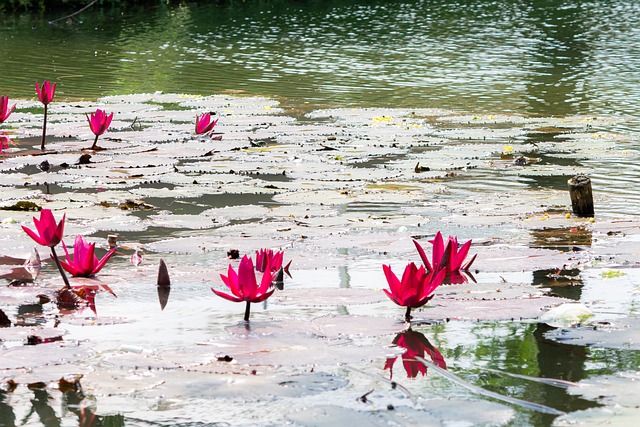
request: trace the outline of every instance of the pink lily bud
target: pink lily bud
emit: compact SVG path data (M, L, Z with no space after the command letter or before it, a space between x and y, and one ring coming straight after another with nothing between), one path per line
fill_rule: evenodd
M89 114L87 117L91 130L96 136L104 134L110 125L113 118L113 113L107 115L105 111L98 109L97 108L96 112L91 114L89 118Z
M48 81L43 81L41 88L37 81L36 84L36 89L38 98L40 102L46 106L52 101L54 96L57 83L53 83L53 85Z
M211 132L218 122L219 118L211 122L211 113L206 113L200 116L196 116L195 132L197 135L204 134Z

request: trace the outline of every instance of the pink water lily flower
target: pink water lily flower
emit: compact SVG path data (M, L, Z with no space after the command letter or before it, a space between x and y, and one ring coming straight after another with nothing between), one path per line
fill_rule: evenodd
M63 216L62 220L57 224L51 210L47 209L42 209L40 213L40 219L32 218L36 228L36 232L22 225L23 230L35 241L39 244L43 246L53 247L59 244L63 236L66 213Z
M9 102L9 97L7 96L0 96L0 124L7 120L10 115L14 110L16 106L16 104L9 108L8 106Z
M264 301L272 295L276 288L270 290L275 275L271 271L271 267L267 265L263 274L260 284L258 285L252 259L245 254L240 262L237 273L229 264L227 276L221 274L220 277L231 292L231 294L226 293L212 289L215 294L221 297L234 302L246 302L246 307L244 320L249 321L250 304Z
M270 267L271 271L277 271L282 267L284 252L282 251L275 252L271 249L261 249L256 252L256 262L255 269L260 272L264 272L268 264Z
M256 271L264 272L268 265L271 272L275 273L274 282L271 284L280 290L284 290L284 276L285 272L290 277L292 277L289 270L292 261L291 260L283 267L283 262L284 252L282 251L275 252L270 249L261 249L256 252Z
M40 219L33 218L34 223L36 228L36 232L22 225L23 230L35 241L40 245L49 247L54 260L67 289L71 288L70 284L65 274L55 250L55 246L59 244L62 239L64 230L64 224L66 217L66 212L63 216L62 220L57 224L51 210L47 209L42 209L40 213Z
M289 268L291 264L291 259L283 268L283 263L284 251L275 252L271 249L261 249L256 251L256 271L264 272L267 265L269 265L272 272L276 272L282 268L286 274L290 277Z
M428 273L424 266L417 267L413 261L406 266L401 281L392 271L389 265L382 265L390 290L383 289L389 298L397 304L407 308L405 319L408 323L411 319L410 310L425 305L432 297L435 290L442 282L446 275L446 269L441 269L436 272L432 271Z
M98 149L97 143L98 137L106 132L112 121L114 113L107 115L105 111L96 108L96 112L91 114L90 117L87 113L87 117L90 127L91 131L94 133L95 137L93 144L90 149L94 150Z
M441 268L446 268L448 273L454 273L460 271L467 271L476 259L477 254L472 257L472 259L463 265L463 263L468 254L472 241L470 240L465 243L460 248L456 237L450 236L445 246L441 232L438 232L433 240L428 241L433 244L432 255L431 264L422 246L414 239L414 244L427 270L430 271Z
M37 96L40 102L46 106L53 100L57 83L53 83L53 85L48 81L43 81L42 85L41 87L37 81L36 84L36 88Z
M55 92L56 87L56 83L51 84L49 81L44 81L41 88L37 81L36 84L36 90L38 98L44 106L44 113L43 128L41 144L41 150L45 151L46 131L47 120L48 110L48 105L53 99Z
M70 256L64 244L63 246L66 256L66 261L61 261L62 267L74 277L89 277L97 274L116 251L117 247L115 247L109 251L99 260L95 254L95 243L87 243L81 235L77 235L75 239L73 256Z
M217 124L219 119L217 119L212 122L210 113L205 113L200 116L196 115L195 132L197 135L206 134L212 131Z

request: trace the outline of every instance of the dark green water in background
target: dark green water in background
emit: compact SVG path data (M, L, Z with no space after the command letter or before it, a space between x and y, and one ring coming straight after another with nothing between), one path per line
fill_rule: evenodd
M296 105L337 106L435 107L477 112L507 112L549 115L598 114L639 117L640 57L640 3L630 1L526 0L481 1L448 0L394 1L277 1L231 2L152 7L122 10L90 8L73 19L50 25L48 21L67 14L63 12L42 16L4 16L0 32L0 92L14 98L34 98L34 81L48 79L58 82L58 96L68 98L95 98L102 95L160 91L209 95L228 90L279 97L286 103Z

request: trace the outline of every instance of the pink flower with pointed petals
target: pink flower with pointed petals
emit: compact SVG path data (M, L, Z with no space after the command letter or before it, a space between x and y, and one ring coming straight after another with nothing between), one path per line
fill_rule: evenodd
M284 252L282 251L275 252L270 249L261 249L258 251L256 251L256 270L260 272L264 272L268 264L272 272L278 271L282 267L283 261Z
M459 248L457 237L449 236L446 246L440 232L438 232L433 240L428 241L433 244L432 255L432 261L430 262L422 246L414 239L414 244L422 260L425 267L428 271L436 270L440 268L446 268L447 272L451 273L459 271L467 271L475 261L476 255L466 264L462 264L467 256L472 242L471 240L468 241Z
M42 136L41 143L41 150L44 151L46 143L46 130L48 111L48 105L53 99L55 93L56 83L51 84L49 81L44 81L41 88L37 81L36 84L36 89L38 98L44 106L44 115Z
M468 254L472 241L470 240L464 243L460 248L456 237L450 236L448 244L451 246L448 269L449 272L462 271L467 271L471 266L475 260L477 256L477 254L474 255L470 261L463 265L463 263Z
M417 308L426 304L430 299L433 292L441 283L444 278L445 273L442 269L436 274L428 273L423 266L418 267L412 262L406 266L401 280L396 276L388 265L383 265L383 270L390 288L389 290L385 289L383 290L387 295L391 299L397 304L404 307Z
M89 114L87 117L91 130L96 136L104 134L110 125L113 118L113 113L107 115L105 111L96 108L96 112L91 114L89 118Z
M118 247L115 247L109 251L99 260L95 255L95 243L87 243L81 235L77 235L75 239L73 256L70 256L64 244L63 246L66 256L66 261L61 261L62 267L74 277L89 277L98 273L115 252Z
M427 353L435 364L441 368L446 369L446 362L441 354L428 340L422 333L410 329L397 335L392 343L407 350L402 355L402 362L408 378L415 378L420 373L424 376L427 372L427 368L423 363L416 359L416 357L424 358ZM384 369L390 369L390 379L393 375L392 368L398 357L387 358Z
M204 134L211 132L217 124L219 119L217 119L211 122L211 117L210 113L206 113L200 116L196 115L195 132L197 135Z
M445 278L446 270L442 269L436 272L427 272L424 266L417 267L413 261L406 266L401 281L392 271L389 265L382 265L390 290L383 289L389 298L397 304L408 308L404 319L409 322L411 318L410 312L411 308L417 308L423 306L432 298L432 294Z
M227 276L220 275L222 280L232 293L230 294L212 289L215 294L230 301L237 302L245 301L247 304L245 314L245 321L249 320L250 303L262 302L271 296L276 288L270 290L274 277L269 265L267 265L263 274L260 284L258 285L252 259L245 254L240 262L237 273L229 264Z
M66 212L63 216L62 220L57 224L51 210L47 209L42 209L40 213L40 219L33 218L37 233L25 226L22 226L23 230L35 241L42 246L47 246L52 248L62 241Z
M43 81L42 85L41 87L37 81L36 86L37 96L40 102L46 106L52 101L54 96L57 83L53 83L53 85L48 81Z
M0 124L7 120L10 115L14 110L16 106L16 104L9 108L8 106L9 102L9 97L7 96L0 96Z
M105 111L96 108L96 112L91 114L90 117L87 113L87 119L89 123L91 131L94 133L95 137L93 144L90 149L94 150L98 149L97 143L98 137L106 132L110 125L112 121L114 113L107 115Z

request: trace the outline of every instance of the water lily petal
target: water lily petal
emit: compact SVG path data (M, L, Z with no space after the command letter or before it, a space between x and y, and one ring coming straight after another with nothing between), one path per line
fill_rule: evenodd
M217 295L221 297L230 301L237 302L242 302L243 300L243 298L238 297L224 293L225 292L218 291L212 288L210 289Z

